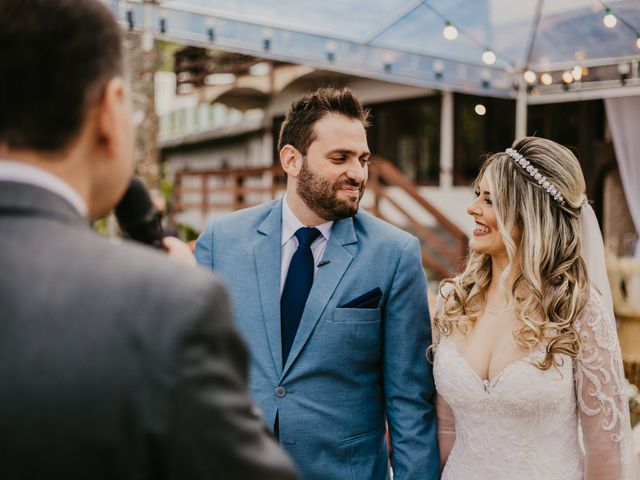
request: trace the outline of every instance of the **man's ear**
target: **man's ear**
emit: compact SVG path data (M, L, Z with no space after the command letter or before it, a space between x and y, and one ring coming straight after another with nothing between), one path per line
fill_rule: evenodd
M115 156L118 151L123 124L127 110L126 106L127 98L127 85L121 77L113 77L107 84L104 90L103 96L97 105L97 133L99 143L109 156Z
M280 149L280 159L281 165L283 169L287 175L293 177L297 177L302 166L302 155L299 150L291 145L287 144Z

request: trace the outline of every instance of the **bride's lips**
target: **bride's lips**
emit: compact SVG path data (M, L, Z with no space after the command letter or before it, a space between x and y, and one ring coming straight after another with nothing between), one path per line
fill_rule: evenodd
M476 221L476 227L473 231L473 236L482 236L486 235L490 233L490 231L489 227L481 223Z

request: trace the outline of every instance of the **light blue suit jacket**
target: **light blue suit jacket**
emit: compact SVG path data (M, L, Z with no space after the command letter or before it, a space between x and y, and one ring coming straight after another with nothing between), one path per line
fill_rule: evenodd
M385 436L385 419L391 435L393 469L396 480L438 478L439 458L433 401L435 392L431 368L424 355L431 338L426 282L422 266L418 239L362 211L335 223L323 257L328 263L319 267L287 362L282 366L280 322L280 284L282 199L267 204L232 213L210 223L197 241L196 256L200 264L213 269L226 281L230 291L235 318L251 352L250 391L264 413L267 424L272 427L278 413L280 443L294 459L306 480L383 480L388 478L388 451ZM344 304L377 287L383 294L377 308L339 308Z

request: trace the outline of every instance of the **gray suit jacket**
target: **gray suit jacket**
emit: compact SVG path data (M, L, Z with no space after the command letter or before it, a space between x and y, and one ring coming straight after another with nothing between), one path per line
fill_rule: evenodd
M226 296L220 282L208 273L183 267L146 248L129 243L117 244L96 235L65 200L43 189L16 183L0 182L0 439L0 478L13 480L30 478L65 479L193 479L198 478L271 479L295 479L294 467L265 432L246 394L247 354L233 326Z

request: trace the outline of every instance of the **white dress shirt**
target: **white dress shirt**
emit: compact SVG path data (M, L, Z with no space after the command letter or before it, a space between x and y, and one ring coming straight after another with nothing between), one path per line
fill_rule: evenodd
M61 197L73 206L83 218L87 218L88 214L88 209L86 204L82 198L71 186L55 175L45 170L35 166L21 162L4 160L0 160L0 181L4 181L27 184L39 187L49 191Z
M306 227L295 215L288 206L286 194L282 203L282 224L281 247L281 272L280 293L282 293L291 260L298 246L298 241L294 234L299 228ZM314 241L311 245L311 248L314 259L314 276L317 271L317 264L321 260L331 233L334 221L330 221L314 226L322 233Z

